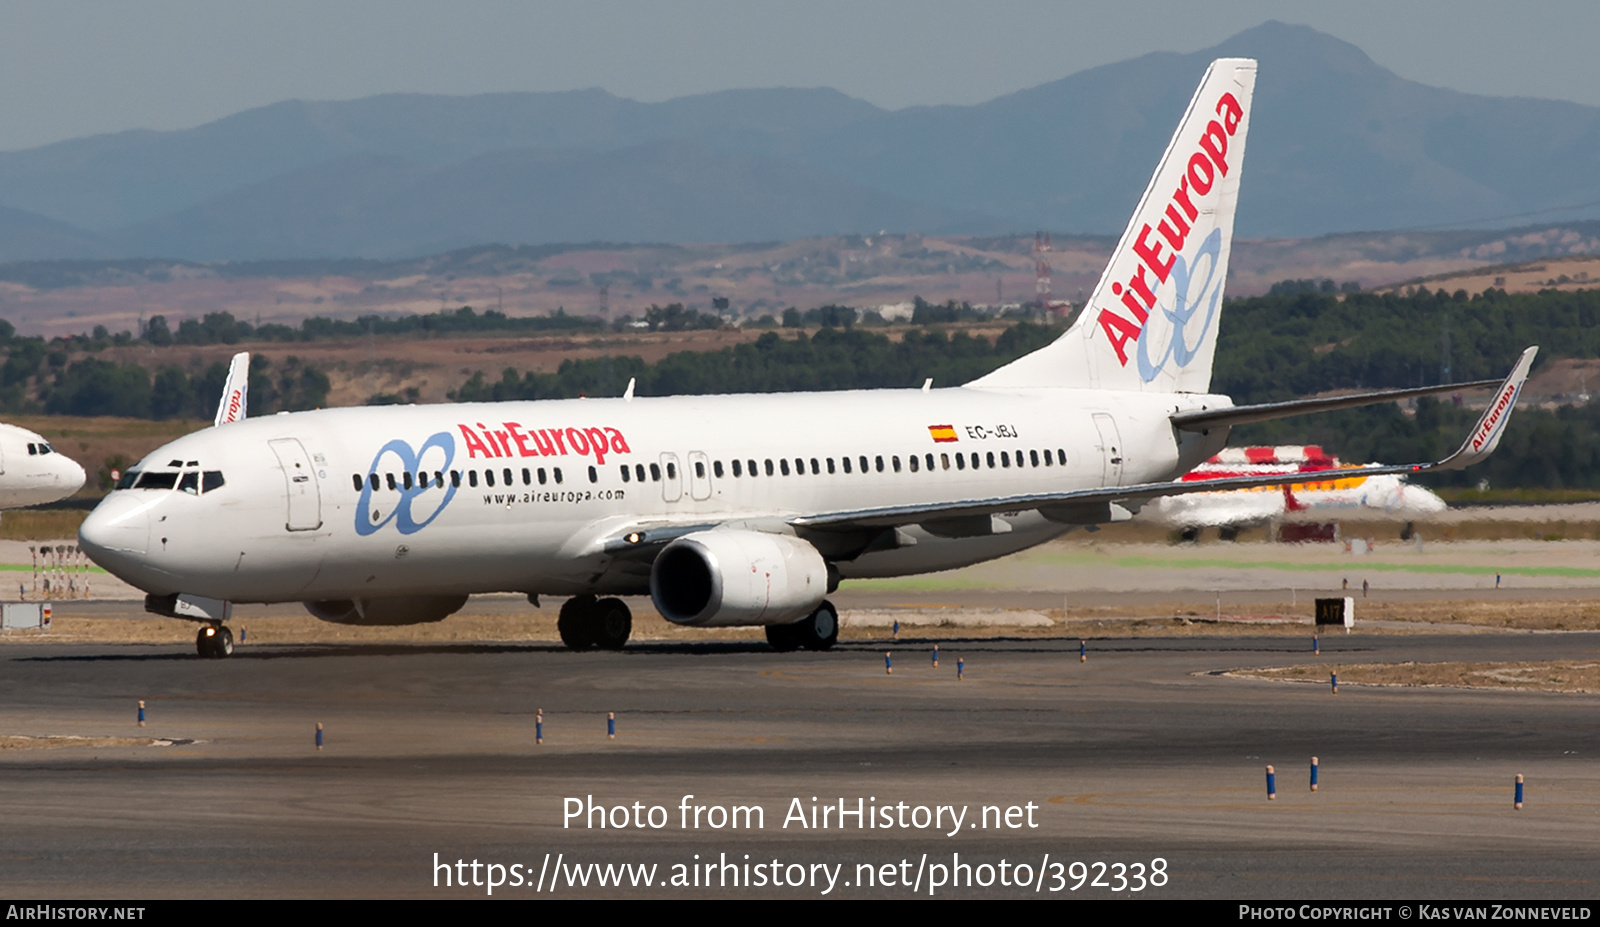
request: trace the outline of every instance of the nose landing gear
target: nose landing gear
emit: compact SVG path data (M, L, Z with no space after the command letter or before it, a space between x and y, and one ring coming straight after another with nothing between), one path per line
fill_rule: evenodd
M199 630L196 641L198 655L203 658L219 659L227 657L233 653L234 643L231 631L227 626L220 623L205 623Z

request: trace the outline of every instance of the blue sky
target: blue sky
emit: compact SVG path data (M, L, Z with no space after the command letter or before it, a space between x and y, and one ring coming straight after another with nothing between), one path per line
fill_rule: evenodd
M1000 0L981 2L866 0L617 2L613 0L570 2L259 0L248 2L164 0L136 3L13 0L0 7L0 150L13 150L84 135L140 128L179 129L287 98L346 99L396 91L454 94L599 88L647 102L729 88L827 85L888 108L930 104L970 104L1150 51L1195 51L1268 19L1307 24L1360 46L1379 63L1412 80L1487 95L1549 97L1600 106L1600 58L1592 48L1600 27L1600 3L1565 1L1516 4L1478 0L1271 2L1251 0L1205 3L1147 0L1113 4Z

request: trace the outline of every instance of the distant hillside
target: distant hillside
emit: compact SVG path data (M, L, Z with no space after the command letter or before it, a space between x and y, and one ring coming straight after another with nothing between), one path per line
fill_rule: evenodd
M1485 220L1558 210L1541 219L1600 218L1600 208L1563 209L1600 200L1600 108L1546 100L1489 98L1415 84L1378 66L1356 47L1308 28L1269 22L1200 52L1154 54L1088 71L974 106L918 107L889 112L829 89L740 90L645 104L597 90L451 97L395 94L344 102L283 101L188 130L123 132L0 154L0 204L48 219L52 227L0 213L0 260L90 257L156 257L192 259L402 257L493 243L534 245L575 241L762 241L842 232L1003 233L1040 229L1098 235L1119 233L1207 63L1217 56L1248 55L1261 61L1237 227L1243 237L1309 237L1339 232L1483 225Z
M107 235L128 250L153 255L177 254L196 260L242 260L342 254L360 257L390 257L432 254L489 242L660 241L751 241L846 233L876 225L942 230L973 224L970 217L910 202L801 165L758 156L714 153L690 142L665 141L602 153L521 149L492 152L462 163L434 167L394 158L357 155L299 170L211 199L205 204Z

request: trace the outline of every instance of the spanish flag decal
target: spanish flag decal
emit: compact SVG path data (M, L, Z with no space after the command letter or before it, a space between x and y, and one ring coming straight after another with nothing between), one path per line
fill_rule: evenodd
M959 439L953 425L945 424L928 426L931 438L937 443L946 443L955 442Z

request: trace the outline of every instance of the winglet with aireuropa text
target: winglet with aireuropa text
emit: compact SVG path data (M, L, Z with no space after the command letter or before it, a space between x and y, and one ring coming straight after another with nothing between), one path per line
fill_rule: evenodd
M249 352L241 352L233 355L214 422L214 426L243 420L247 414L247 399L249 372Z

